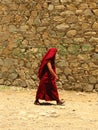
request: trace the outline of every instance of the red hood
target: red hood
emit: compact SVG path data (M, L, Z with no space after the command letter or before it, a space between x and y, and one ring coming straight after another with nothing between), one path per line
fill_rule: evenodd
M39 78L41 78L43 73L43 70L46 64L49 59L55 60L55 57L57 50L56 48L50 48L43 57L41 61L41 63L39 67L38 74Z

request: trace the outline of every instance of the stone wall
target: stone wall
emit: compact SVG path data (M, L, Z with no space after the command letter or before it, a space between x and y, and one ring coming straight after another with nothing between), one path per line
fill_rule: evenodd
M24 87L33 88L37 87L39 81L37 76L38 68L42 55L46 52L46 48L57 47L58 53L56 59L57 73L60 79L57 83L59 88L63 88L67 90L87 91L91 91L95 90L98 91L98 1L96 0L0 0L0 85L11 85Z

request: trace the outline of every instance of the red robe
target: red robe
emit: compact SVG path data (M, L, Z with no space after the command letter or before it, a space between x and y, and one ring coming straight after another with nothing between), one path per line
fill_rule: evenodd
M57 50L56 48L52 48L50 49L49 49L42 59L41 64L39 67L38 75L40 80L36 95L36 99L40 99L48 101L50 101L54 100L59 101L59 97L56 84L55 79L51 74L49 71L48 67L47 66L47 61L50 60L51 62L52 67L55 73L56 73L55 64L55 58Z

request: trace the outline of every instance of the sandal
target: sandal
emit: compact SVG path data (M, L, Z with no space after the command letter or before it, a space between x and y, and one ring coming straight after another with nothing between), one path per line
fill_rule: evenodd
M65 101L63 100L61 100L57 102L57 105L63 105Z
M39 101L35 101L34 104L36 105L40 105L40 102Z

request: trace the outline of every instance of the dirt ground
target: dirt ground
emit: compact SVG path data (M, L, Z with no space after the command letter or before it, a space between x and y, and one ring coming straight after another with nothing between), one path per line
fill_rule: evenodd
M79 92L71 91L59 90L59 93L60 97L64 99L65 101L64 105L60 106L55 104L57 103L53 101L49 102L41 101L40 99L41 105L39 106L33 104L35 98L36 90L32 90L22 89L11 87L13 88L8 89L4 88L0 90L0 130L98 130L98 93L91 93Z

